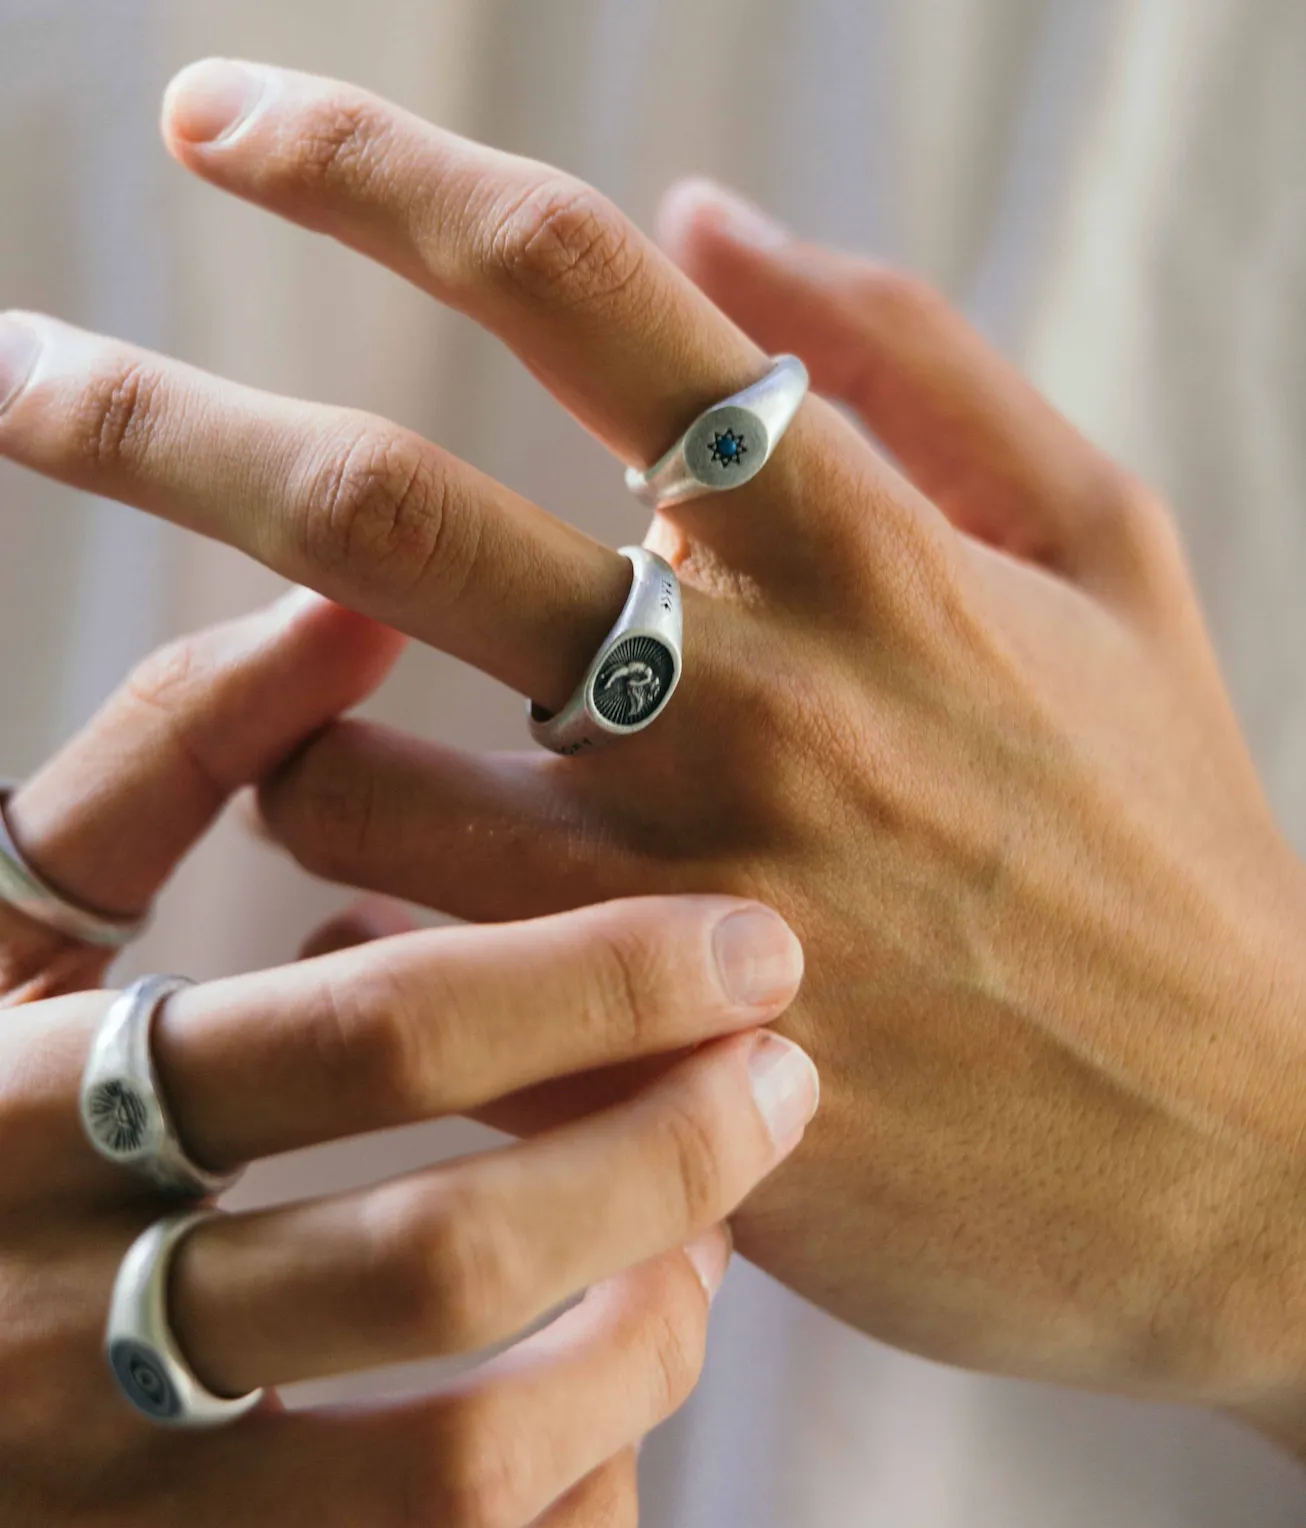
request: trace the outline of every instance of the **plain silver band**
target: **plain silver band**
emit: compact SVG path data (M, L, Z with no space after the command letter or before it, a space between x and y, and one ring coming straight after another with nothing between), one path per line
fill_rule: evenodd
M209 1391L197 1378L178 1345L172 1331L167 1310L168 1275L172 1258L180 1242L196 1227L217 1211L183 1212L158 1220L138 1237L123 1258L114 1284L105 1336L105 1352L122 1394L137 1411L159 1426L198 1429L229 1425L255 1408L265 1396L262 1388L237 1398L223 1398Z
M777 356L767 374L758 382L703 412L661 459L644 472L630 467L625 474L626 487L641 501L655 509L681 503L706 494L738 487L754 478L769 460L807 393L810 379L804 363L794 355ZM739 455L722 456L720 442L731 439L726 449Z
M235 1182L240 1173L217 1174L200 1167L185 1151L162 1095L152 1053L152 1033L155 1016L166 998L193 983L184 977L152 975L140 978L114 1000L96 1029L80 1086L80 1115L87 1138L100 1157L137 1173L163 1192L194 1197L218 1194Z
M5 807L18 782L0 779L0 900L33 921L57 933L89 945L111 949L120 949L139 936L148 923L148 916L132 919L118 919L94 913L67 900L40 878L24 858L14 841L5 816Z
M674 571L663 559L639 546L620 547L620 553L632 563L632 585L621 614L601 645L582 682L565 705L555 714L544 713L535 703L528 703L529 729L535 741L557 753L568 756L587 751L647 728L664 710L679 681L682 668L683 619L680 586ZM656 705L634 723L617 723L604 716L595 703L595 688L613 654L633 639L647 639L664 653L666 658L653 654L662 668Z

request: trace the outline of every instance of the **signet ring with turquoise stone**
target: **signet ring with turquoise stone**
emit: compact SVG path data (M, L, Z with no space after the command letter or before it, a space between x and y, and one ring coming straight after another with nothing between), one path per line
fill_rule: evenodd
M758 474L774 452L809 389L807 367L794 355L776 357L766 375L754 384L704 411L663 457L647 470L627 469L626 486L645 504L658 509L745 484Z

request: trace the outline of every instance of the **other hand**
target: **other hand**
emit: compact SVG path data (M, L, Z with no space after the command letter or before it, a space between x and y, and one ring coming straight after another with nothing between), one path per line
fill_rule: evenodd
M465 1110L563 1073L660 1054L659 1075L625 1101L532 1140L347 1193L204 1220L179 1246L169 1287L170 1326L200 1381L221 1396L501 1343L585 1290L578 1306L438 1394L359 1407L286 1410L272 1389L259 1409L217 1432L161 1432L126 1406L102 1349L111 1289L126 1248L172 1204L92 1151L79 1125L78 1086L91 1037L114 995L96 989L106 958L3 906L0 913L0 1134L4 1163L0 1203L0 1521L85 1528L112 1520L140 1525L435 1524L603 1528L636 1521L634 1444L684 1399L701 1365L708 1307L729 1255L720 1220L796 1143L816 1100L811 1066L794 1045L758 1029L792 997L802 958L782 920L752 903L708 897L642 899L507 927L414 932L370 941L376 920L356 911L312 939L331 952L279 969L189 987L171 997L153 1023L153 1056L165 1098L192 1157L219 1172L282 1151ZM106 913L134 916L233 789L252 781L380 679L400 645L394 634L317 599L296 601L172 646L148 660L88 728L10 800L7 815L26 858L68 898Z

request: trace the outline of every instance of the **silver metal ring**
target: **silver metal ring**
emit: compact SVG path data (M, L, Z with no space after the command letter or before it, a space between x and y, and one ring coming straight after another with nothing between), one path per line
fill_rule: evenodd
M663 559L641 547L627 546L619 550L633 565L632 584L625 605L573 696L557 713L547 713L534 703L527 705L531 737L556 753L573 756L646 728L661 714L678 684L682 667L682 608L680 587L675 572Z
M165 1193L197 1197L218 1194L235 1182L240 1173L220 1174L205 1170L190 1157L182 1143L162 1095L152 1053L152 1033L155 1016L166 998L193 983L184 977L152 975L140 978L115 999L98 1025L83 1074L80 1091L80 1115L86 1135L99 1155L142 1176Z
M0 900L33 921L53 931L83 943L109 949L120 949L138 937L149 923L148 915L136 918L116 918L93 912L70 901L45 882L26 861L15 842L6 820L5 807L18 782L3 779L0 783Z
M627 469L625 484L641 501L655 509L746 484L762 470L780 441L809 389L809 376L803 362L792 354L776 357L768 374L756 383L705 411L659 461L645 471Z
M123 1258L115 1281L105 1335L106 1355L121 1392L135 1409L157 1425L178 1428L210 1428L230 1424L257 1407L266 1392L261 1388L237 1398L223 1398L208 1390L197 1377L177 1344L168 1317L167 1298L170 1264L177 1247L190 1232L218 1211L182 1212L157 1221L138 1237Z

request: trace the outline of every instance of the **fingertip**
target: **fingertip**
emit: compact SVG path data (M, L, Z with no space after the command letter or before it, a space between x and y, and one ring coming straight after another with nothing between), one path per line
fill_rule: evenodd
M675 181L663 194L655 215L655 234L660 245L675 257L692 244L695 231L704 217L710 218L720 188L707 177L693 176Z
M737 192L703 175L679 180L668 189L657 212L656 231L660 244L679 261L695 256L705 245L720 242L771 252L787 245L792 237L783 224Z
M227 146L252 123L268 100L277 76L275 71L241 61L212 57L191 63L176 74L165 91L161 111L161 130L166 144L173 153L189 148L214 148Z

